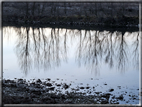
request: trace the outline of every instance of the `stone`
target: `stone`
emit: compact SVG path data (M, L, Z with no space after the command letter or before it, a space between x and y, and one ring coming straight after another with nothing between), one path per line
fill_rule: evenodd
M47 86L51 87L53 85L50 83L46 83Z
M22 83L20 84L24 83L23 79L18 79L18 83Z
M65 84L64 83L63 88L67 89L68 87L69 89L69 85Z
M95 92L96 94L100 94L100 92Z
M109 89L109 93L110 92L114 91L114 89Z
M54 91L55 87L50 87L52 88L48 88L49 90Z
M35 84L34 87L37 88L41 88L40 84Z
M103 97L107 99L109 99L109 98L111 94L109 93L105 93L100 96Z
M89 89L91 87L86 87L86 89Z
M62 85L60 84L56 84L57 87L58 85L58 87Z
M5 80L5 83L10 83L12 81L8 79L9 80Z
M124 98L122 94L118 97L115 98L122 100L124 99L122 98Z
M107 99L102 99L101 102L101 104L108 104L109 103Z
M38 83L42 83L43 82L39 79L35 81Z
M84 89L84 87L80 87L80 89Z

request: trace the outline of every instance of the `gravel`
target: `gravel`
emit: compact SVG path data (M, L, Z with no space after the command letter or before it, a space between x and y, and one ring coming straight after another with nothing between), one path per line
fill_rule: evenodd
M53 84L49 82L49 79L44 82L43 82L39 79L35 82L29 83L22 79L17 79L13 80L3 80L3 85L2 83L3 89L3 103L6 104L119 104L119 100L120 101L126 100L125 99L122 94L120 96L116 97L110 92L115 90L113 89L109 89L112 91L108 92L96 92L92 95L88 95L80 90L85 90L93 88L94 87L83 87L83 86L79 88L73 89L70 91L65 91L67 92L63 93L62 92L63 89L65 90L70 88L71 84L68 85L67 83L62 84L58 84L54 85ZM138 96L128 96L135 100L139 100L135 98ZM59 86L64 88L58 88ZM48 82L47 83L47 84L44 83ZM130 102L128 101L126 101L126 102ZM91 91L90 92L91 94Z

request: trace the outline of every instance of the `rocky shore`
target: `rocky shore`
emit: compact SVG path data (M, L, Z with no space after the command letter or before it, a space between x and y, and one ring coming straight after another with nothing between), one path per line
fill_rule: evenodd
M75 88L71 88L71 85L73 84L61 83L56 83L56 81L51 81L51 79L49 78L45 80L47 81L41 81L40 79L34 80L31 82L24 79L16 79L12 80L6 79L8 80L3 79L3 85L2 83L3 91L3 104L119 104L120 101L124 101L125 102L125 98L123 93L118 96L113 95L112 92L115 91L113 88L108 90L108 92L105 92L95 91L95 85L94 87L79 86ZM139 100L137 95L132 95L134 96L129 95L130 99L133 100ZM94 90L94 94L87 94L87 93L91 93L90 89L93 89ZM84 89L88 91L86 93L82 91L80 90L84 90ZM66 90L69 89L70 89L70 91ZM62 92L64 89L64 93ZM127 103L129 103L129 101L126 102ZM121 87L122 86L118 87L121 88ZM103 84L106 85L108 84Z

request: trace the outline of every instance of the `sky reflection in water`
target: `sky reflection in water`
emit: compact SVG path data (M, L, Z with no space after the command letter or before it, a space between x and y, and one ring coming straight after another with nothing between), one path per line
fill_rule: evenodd
M117 31L112 32L108 31L90 30L64 29L66 28L53 28L23 27L19 28L15 27L3 27L3 39L4 37L3 44L3 67L4 69L3 78L11 78L9 79L18 78L23 78L27 79L38 78L44 79L48 78L52 78L53 80L58 78L63 79L67 82L74 81L77 83L83 82L84 83L91 83L90 78L96 79L102 79L102 82L109 82L113 85L117 83L122 84L129 85L127 84L138 86L139 76L139 69L138 71L139 63L139 36L138 32L127 32L127 31L123 34Z

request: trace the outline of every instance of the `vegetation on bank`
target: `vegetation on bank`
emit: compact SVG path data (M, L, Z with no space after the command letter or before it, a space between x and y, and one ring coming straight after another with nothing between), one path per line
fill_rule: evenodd
M34 24L39 23L46 24L73 25L89 25L89 26L93 25L97 25L116 26L137 26L139 22L139 12L138 3L90 3L72 3L68 2L64 3L57 3L59 2L54 3L48 2L44 3L34 2L26 2L22 3L12 2L3 2L3 6L2 4L3 10L3 22L11 22L26 23L24 24L30 23Z
M61 25L83 25L83 26L87 25L92 26L96 25L113 26L125 26L134 27L138 27L139 19L138 21L139 17L125 17L127 16L119 17L101 17L97 18L99 17L87 16L88 17L84 16L69 16L71 17L63 16L58 17L56 16L49 16L51 17L43 16L38 16L32 17L34 16L24 17L10 16L7 16L3 17L3 22L14 22L28 24L28 23L33 24L38 24L38 23L42 24Z

